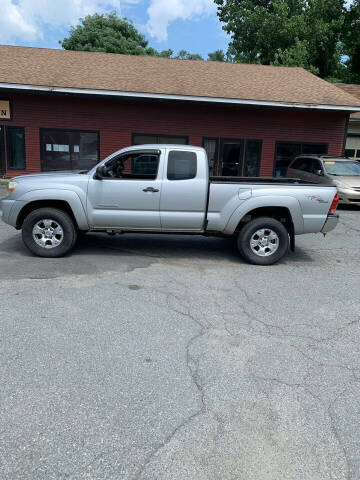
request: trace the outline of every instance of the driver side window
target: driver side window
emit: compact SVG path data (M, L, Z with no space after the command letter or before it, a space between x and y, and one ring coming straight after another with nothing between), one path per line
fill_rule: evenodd
M129 180L155 180L157 176L160 155L152 152L147 153L145 152L140 153L132 152L128 152L112 159L105 165L107 170L107 177L116 179Z

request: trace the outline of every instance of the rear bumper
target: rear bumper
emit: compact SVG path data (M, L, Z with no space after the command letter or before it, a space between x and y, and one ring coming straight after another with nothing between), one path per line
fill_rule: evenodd
M329 215L321 231L323 233L327 233L335 229L339 221L339 216L337 215Z

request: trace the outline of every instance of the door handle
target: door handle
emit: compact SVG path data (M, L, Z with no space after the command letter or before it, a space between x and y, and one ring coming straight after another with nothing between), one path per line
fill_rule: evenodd
M159 192L159 190L152 187L147 187L149 188L143 189L143 192L148 192L155 193Z

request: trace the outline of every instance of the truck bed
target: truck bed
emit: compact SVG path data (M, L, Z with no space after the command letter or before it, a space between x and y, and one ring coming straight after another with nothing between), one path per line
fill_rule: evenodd
M312 182L308 182L304 180L293 178L285 178L263 177L242 177L220 176L210 176L210 183L236 183L234 184L243 183L260 184L293 185L299 185L324 186L330 186L325 184L317 184Z

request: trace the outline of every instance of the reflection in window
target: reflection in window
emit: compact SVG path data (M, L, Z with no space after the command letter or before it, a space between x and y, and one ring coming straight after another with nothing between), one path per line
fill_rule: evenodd
M109 161L106 165L108 177L113 178L133 180L139 180L143 179L150 180L155 180L157 175L159 160L159 155L154 153L134 153L130 152L119 156Z

